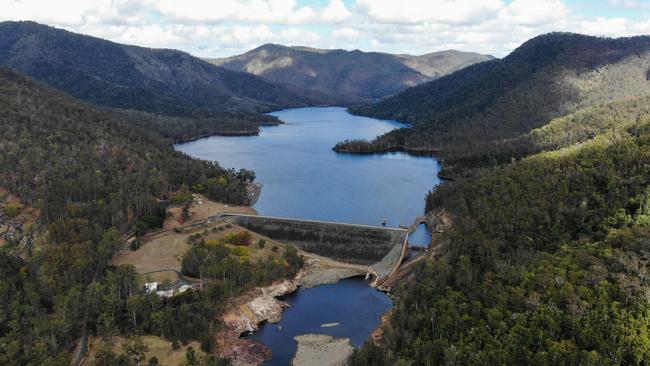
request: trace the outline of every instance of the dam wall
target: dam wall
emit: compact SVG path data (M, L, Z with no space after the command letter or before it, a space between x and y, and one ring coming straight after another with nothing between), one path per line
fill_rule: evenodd
M340 261L371 266L380 278L390 273L401 261L402 255L407 245L408 230L403 229L308 220L249 215L229 214L222 214L220 218L275 240L292 244L303 250Z

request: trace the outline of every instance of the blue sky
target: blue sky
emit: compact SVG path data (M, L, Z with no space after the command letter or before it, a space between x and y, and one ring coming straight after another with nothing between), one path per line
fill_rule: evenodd
M618 17L622 17L633 20L647 20L650 15L650 1L633 1L629 2L623 1L593 0L571 0L566 2L569 7L577 14L581 14L587 17L598 17L598 16L610 18ZM647 5L645 9L643 7L643 2Z
M202 57L221 57L241 53L265 43L276 43L324 48L358 49L369 51L418 54L447 49L456 49L504 56L529 38L551 31L566 31L612 37L650 34L650 0L342 0L60 0L0 0L0 20L32 20L120 42L151 47L177 48Z

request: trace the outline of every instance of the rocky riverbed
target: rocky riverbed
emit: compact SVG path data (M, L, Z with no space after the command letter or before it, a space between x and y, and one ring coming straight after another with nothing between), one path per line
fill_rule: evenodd
M282 281L266 287L258 288L232 301L222 318L224 329L217 334L216 340L221 357L230 358L234 366L246 366L259 365L272 357L270 349L260 342L252 339L241 338L241 336L258 330L260 323L278 323L282 318L282 313L289 304L277 298L293 293L301 286L309 288L323 284L335 283L344 278L366 275L367 267L359 265L343 263L309 253L301 252L305 260L305 265L295 279ZM316 343L307 342L313 346L303 345L303 350L312 348ZM334 342L336 347L341 347L339 343Z
M294 337L298 344L298 350L292 362L292 366L338 366L345 365L347 359L352 352L353 348L348 338L333 338L332 336L320 334L307 334Z
M276 323L280 321L283 310L289 305L277 298L293 293L298 287L295 281L287 280L266 287L259 288L252 292L235 299L223 316L222 320L224 327L222 331L217 334L217 343L221 358L230 358L234 366L258 365L271 357L271 351L261 342L240 337L248 333L256 331L262 322Z

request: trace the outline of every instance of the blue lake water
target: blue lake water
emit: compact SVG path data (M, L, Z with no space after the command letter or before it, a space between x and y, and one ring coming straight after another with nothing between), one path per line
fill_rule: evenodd
M331 148L338 142L347 138L371 138L406 125L393 121L381 120L351 115L342 107L292 109L271 113L287 123L279 126L262 127L259 136L227 137L215 136L177 145L177 149L195 157L218 161L221 166L228 168L243 168L255 170L257 181L263 184L262 194L254 207L260 214L376 225L380 225L385 217L388 226L410 225L415 217L423 214L425 193L439 182L437 175L439 166L436 160L428 157L416 157L401 153L393 153L377 155L355 155L335 153Z
M399 122L354 116L337 107L291 109L271 113L287 123L279 126L262 127L259 136L233 137L215 136L177 145L176 149L198 158L217 161L225 168L243 168L255 170L257 181L263 184L262 195L253 207L261 214L266 215L379 225L385 218L388 226L410 225L415 218L423 214L425 194L440 182L437 177L439 166L436 160L428 157L416 157L401 153L370 155L354 155L335 153L331 148L343 139L372 138L396 128L407 127ZM354 346L360 346L378 325L382 314L392 305L388 296L371 288L362 279L348 279L333 285L325 285L310 289L301 289L287 299L291 306L284 314L280 332L275 324L262 326L259 332L251 336L270 346L274 355L268 365L288 365L296 350L294 336L309 333L318 333L350 338ZM426 245L430 239L428 231L422 226L410 236L411 245ZM341 323L338 327L320 328L323 323Z

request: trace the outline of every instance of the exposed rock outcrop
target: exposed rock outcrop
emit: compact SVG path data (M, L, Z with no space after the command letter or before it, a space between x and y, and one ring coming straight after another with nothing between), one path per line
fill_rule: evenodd
M433 233L439 233L443 232L450 227L451 223L451 219L449 217L448 213L443 209L442 211L436 212L431 211L427 213L426 218L426 225L429 230Z
M333 338L332 336L319 334L307 334L294 337L298 344L297 352L292 362L292 366L338 366L345 365L347 359L352 352L353 348L348 338Z
M266 287L259 288L252 292L236 299L222 317L224 327L222 331L217 334L217 342L221 357L231 358L233 365L239 366L258 365L271 357L271 351L261 342L249 339L240 338L240 336L257 330L260 324L265 322L276 323L281 320L283 310L289 305L285 302L276 298L292 293L298 288L294 281L286 280Z
M34 242L34 223L38 214L38 210L25 205L16 197L10 194L5 190L0 187L0 246L8 243L15 244L19 249L31 252Z

